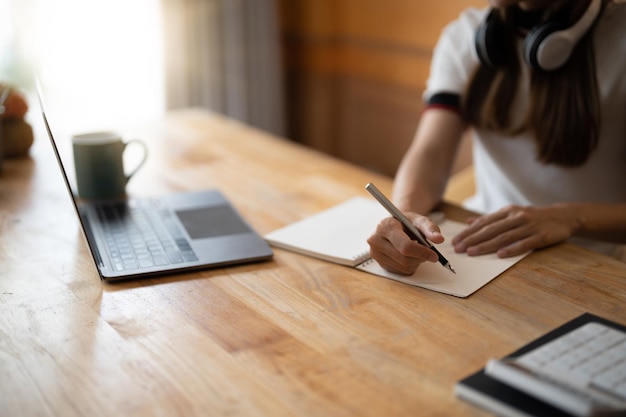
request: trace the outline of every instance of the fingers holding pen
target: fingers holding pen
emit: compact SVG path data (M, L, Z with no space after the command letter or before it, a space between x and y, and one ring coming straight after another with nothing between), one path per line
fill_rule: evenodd
M430 249L411 239L405 232L401 223L391 217L389 217L380 222L375 232L368 240L371 256L384 268L392 272L403 274L413 274L420 264L426 261L437 262L439 257ZM417 227L421 229L426 237L434 242L439 243L444 240L437 225L433 225L427 218L425 223L421 217L416 215L410 220L415 221Z
M438 225L435 223L428 217L409 212L406 217L421 231L425 238L435 244L440 244L444 242L444 238Z

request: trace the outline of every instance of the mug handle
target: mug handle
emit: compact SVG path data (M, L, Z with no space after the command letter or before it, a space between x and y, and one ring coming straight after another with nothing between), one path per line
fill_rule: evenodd
M143 166L147 159L148 153L148 148L146 144L141 140L137 139L133 139L124 143L124 152L127 146L134 143L140 145L143 149L143 156L141 160L138 164L130 173L125 176L126 184L134 174Z

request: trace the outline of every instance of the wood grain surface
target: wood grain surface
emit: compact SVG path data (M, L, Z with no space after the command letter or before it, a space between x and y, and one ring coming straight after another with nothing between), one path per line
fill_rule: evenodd
M7 416L387 416L481 416L483 412L455 398L453 388L456 381L483 366L488 358L501 356L586 311L626 324L626 265L567 243L535 252L467 299L458 299L277 249L273 261L114 284L101 283L89 254L46 137L39 133L29 158L4 162L0 181L0 415ZM392 180L201 110L193 109L170 114L163 120L123 132L146 140L150 147L149 164L129 182L129 193L139 195L217 187L223 192L261 235L355 196L366 195L364 185L371 180L388 193ZM464 212L446 205L448 216L460 219Z

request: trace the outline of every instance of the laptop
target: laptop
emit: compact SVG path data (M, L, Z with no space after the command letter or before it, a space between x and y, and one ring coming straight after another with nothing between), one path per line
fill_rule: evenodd
M234 207L218 189L195 192L181 192L150 198L129 198L101 201L89 201L78 198L73 188L47 117L41 88L37 82L37 92L45 126L66 186L79 218L81 226L101 279L109 282L249 263L267 260L273 257L272 249L263 239L239 214Z

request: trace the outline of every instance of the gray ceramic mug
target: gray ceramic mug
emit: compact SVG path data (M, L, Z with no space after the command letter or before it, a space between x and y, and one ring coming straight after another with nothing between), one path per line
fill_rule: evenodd
M73 136L72 141L77 184L79 197L87 199L107 199L125 196L126 185L130 179L141 167L147 159L147 147L143 141L136 139L124 142L121 136L114 132L105 131L81 134ZM140 146L143 150L143 156L136 167L128 173L125 172L123 158L124 152L130 144Z

